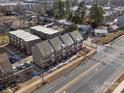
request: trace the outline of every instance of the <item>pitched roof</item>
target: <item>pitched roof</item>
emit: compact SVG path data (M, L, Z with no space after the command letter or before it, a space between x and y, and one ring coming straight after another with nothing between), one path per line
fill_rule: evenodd
M58 51L62 49L62 43L60 39L58 38L60 37L56 37L54 38L49 40L52 46L54 47L55 51Z
M0 53L0 68L1 66L0 70L3 72L0 74L8 72L13 72L12 64L10 62L7 54L6 53L2 53L1 55Z
M79 42L83 40L83 38L79 32L78 31L74 31L70 33L71 37L73 38L74 42Z
M41 43L36 44L36 45L41 53L43 57L50 55L50 53L54 52L54 50L48 41L47 39L46 41L42 41Z
M63 35L62 34L61 38L65 45L68 46L72 45L74 43L72 39L68 33Z

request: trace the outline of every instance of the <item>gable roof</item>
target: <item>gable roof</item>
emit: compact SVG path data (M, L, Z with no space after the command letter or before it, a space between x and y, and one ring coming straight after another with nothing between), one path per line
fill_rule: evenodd
M78 31L74 31L70 33L70 36L73 38L74 42L79 42L83 40L83 38L79 32Z
M61 36L61 38L62 40L66 46L70 46L70 45L74 44L74 42L68 33Z
M41 53L43 57L50 55L50 53L54 52L54 50L48 41L47 39L46 41L42 41L41 43L36 44L36 45Z
M51 44L55 50L56 51L58 51L62 49L62 43L60 39L58 38L60 37L56 37L54 38L49 40Z
M0 75L1 77L4 73L11 72L13 72L12 64L10 62L7 54L6 53L2 53L1 55L0 53L0 69L2 73L0 73L1 74L3 74L1 75Z

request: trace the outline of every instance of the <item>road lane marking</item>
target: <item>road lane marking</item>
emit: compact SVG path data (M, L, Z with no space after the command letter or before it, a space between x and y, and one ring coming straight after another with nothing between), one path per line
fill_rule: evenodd
M67 90L69 88L80 80L83 76L87 74L99 65L102 63L100 62L102 62L107 59L105 57L104 59L95 65L93 66L85 72L74 79L65 85L61 88L54 92L57 93L63 93L63 91ZM108 58L108 57L107 56L107 58Z
M62 91L64 91L69 88L80 80L81 78L82 77L86 74L88 73L96 67L102 63L107 60L111 58L112 59L116 56L117 56L120 51L117 52L113 55L114 54L110 55L109 55L106 57L101 61L95 65L93 66L88 70L76 78L74 79L64 86L56 91L55 93L62 93ZM94 69L96 70L98 68Z

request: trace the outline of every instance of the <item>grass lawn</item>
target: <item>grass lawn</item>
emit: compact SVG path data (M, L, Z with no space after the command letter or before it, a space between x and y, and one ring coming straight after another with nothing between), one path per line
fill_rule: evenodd
M122 35L124 35L124 31L120 31L116 32L110 33L104 37L100 38L96 43L102 45L106 44L121 36Z
M6 33L0 33L0 46L8 43L9 41L8 34Z

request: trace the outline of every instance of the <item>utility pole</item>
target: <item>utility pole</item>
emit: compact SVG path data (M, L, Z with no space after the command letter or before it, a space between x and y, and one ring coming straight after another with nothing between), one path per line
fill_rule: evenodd
M45 85L46 83L44 79L44 73L43 75L44 71L43 73L43 67L41 67L42 72L41 76L42 80L42 84Z
M42 78L42 85L45 85L46 83L44 79L44 75L43 68L43 63L40 68L41 68L41 73L40 77ZM42 62L42 61L41 60L41 62Z

